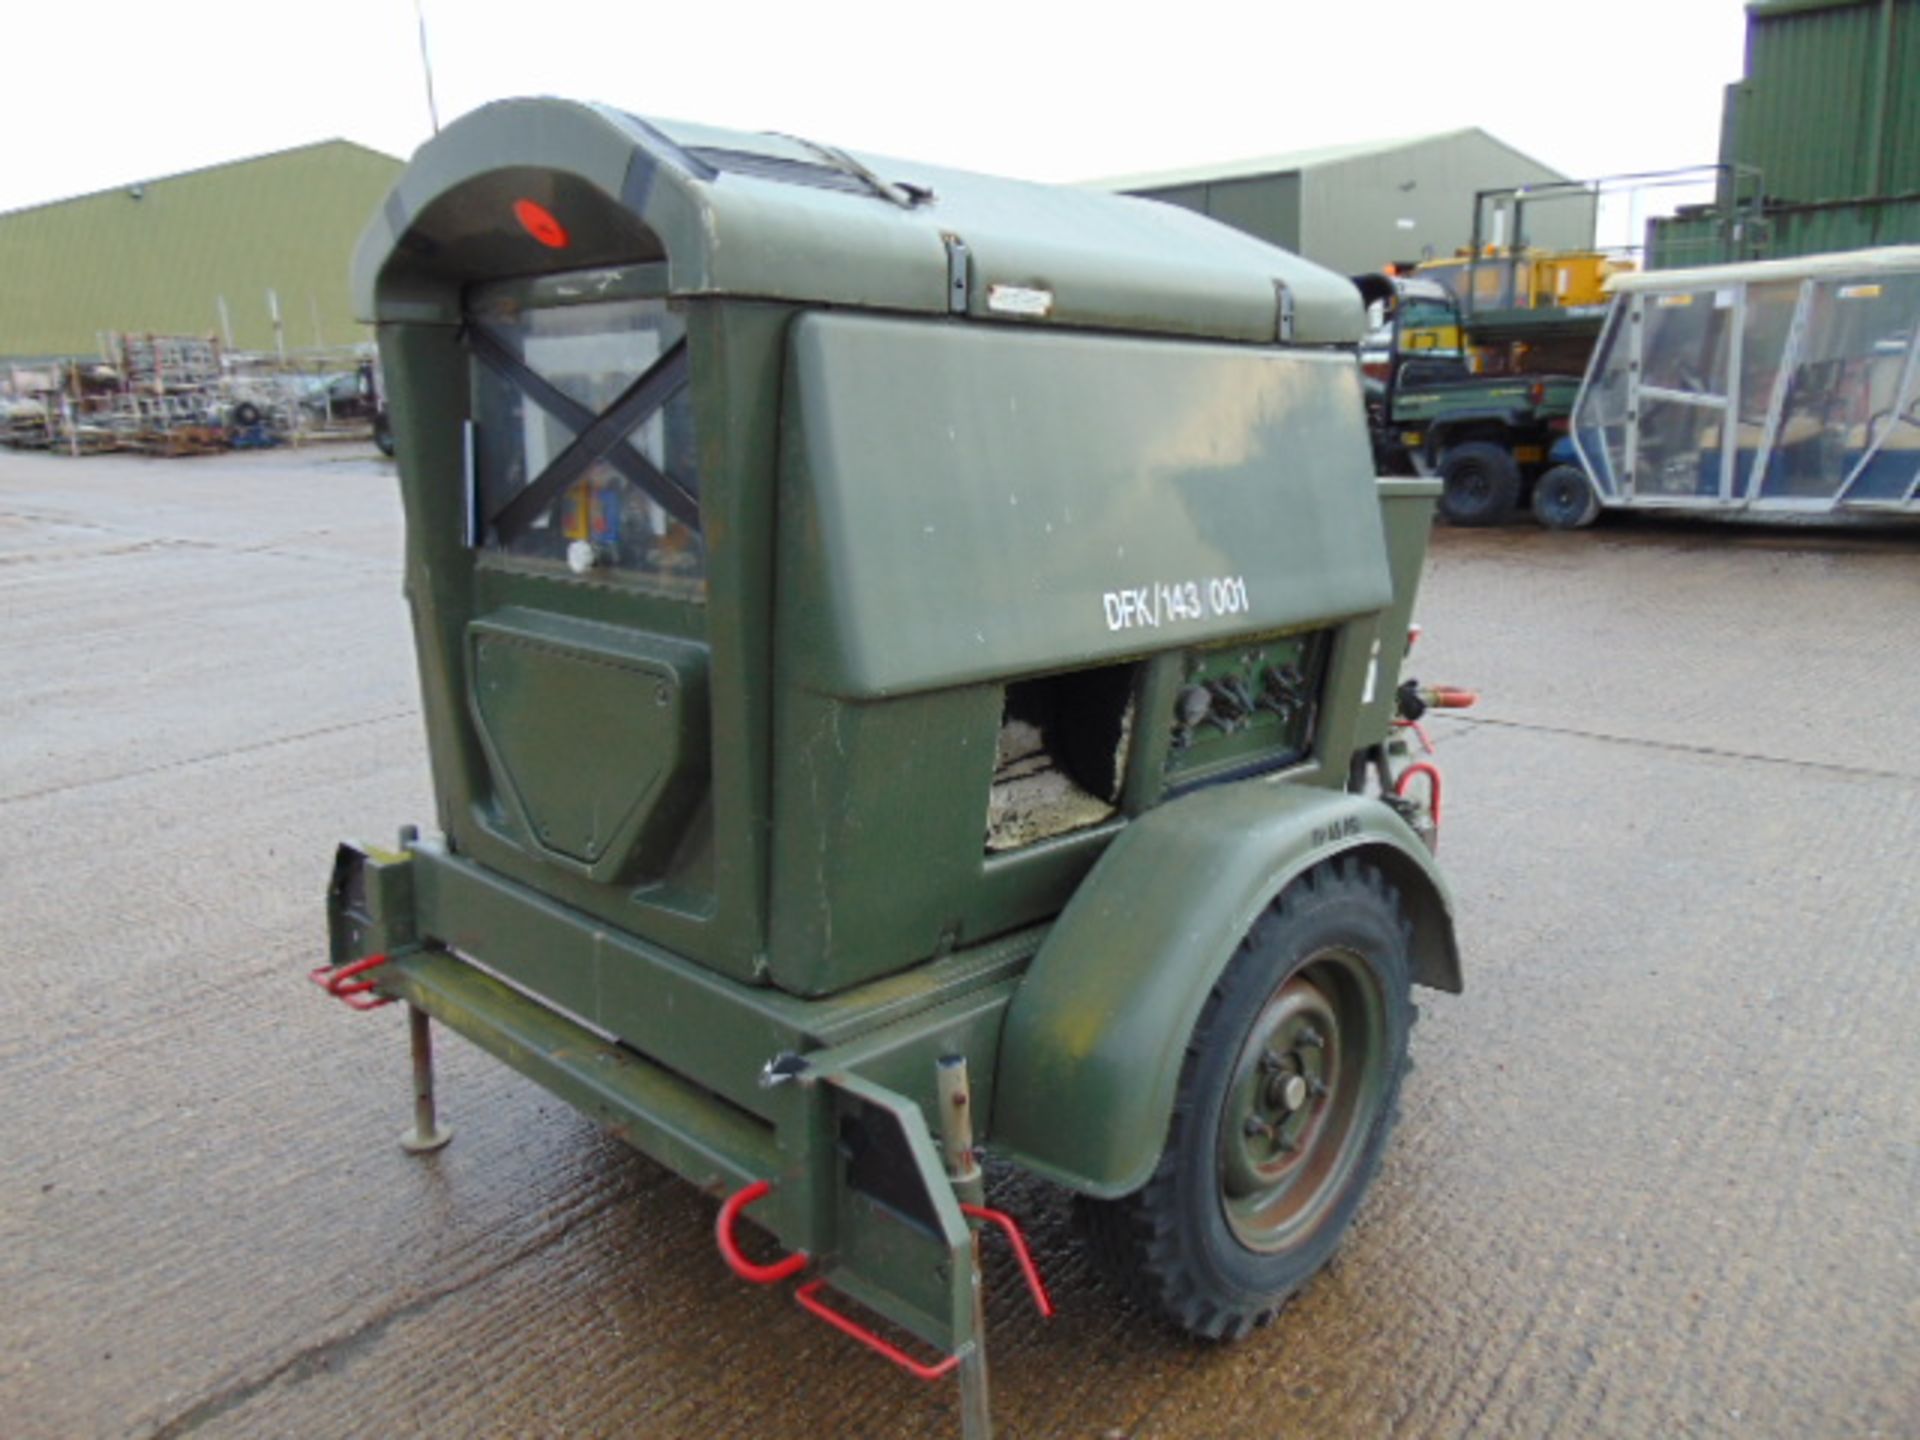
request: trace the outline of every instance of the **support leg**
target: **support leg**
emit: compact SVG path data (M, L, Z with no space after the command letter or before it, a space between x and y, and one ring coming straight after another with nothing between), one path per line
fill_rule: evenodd
M976 1299L976 1338L973 1346L962 1359L956 1373L960 1391L962 1440L991 1440L992 1430L990 1414L989 1392L981 1308Z
M973 1142L969 1085L965 1058L959 1055L942 1057L936 1066L942 1148L955 1193L963 1203L979 1206L984 1203L984 1181ZM972 1302L971 1343L964 1351L956 1374L960 1390L962 1440L991 1440L988 1370L985 1343L985 1319L979 1236L972 1237L970 1283Z
M408 1007L414 1098L414 1125L400 1139L401 1146L411 1153L422 1154L433 1152L445 1146L452 1137L452 1130L437 1124L434 1094L430 1018L427 1012L410 1003Z

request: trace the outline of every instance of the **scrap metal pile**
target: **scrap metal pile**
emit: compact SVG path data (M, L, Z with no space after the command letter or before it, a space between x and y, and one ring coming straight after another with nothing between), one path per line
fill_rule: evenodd
M15 365L0 375L0 445L76 455L122 451L174 456L340 438L365 439L378 406L373 360L361 350L314 352L293 358L226 351L208 338L117 333L104 336L101 360L67 360L32 366Z

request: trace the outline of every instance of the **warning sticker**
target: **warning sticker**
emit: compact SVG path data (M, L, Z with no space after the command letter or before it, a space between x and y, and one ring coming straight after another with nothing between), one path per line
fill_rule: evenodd
M1049 315L1055 298L1051 290L1000 284L993 284L988 287L987 302L988 309L993 312L1039 318Z

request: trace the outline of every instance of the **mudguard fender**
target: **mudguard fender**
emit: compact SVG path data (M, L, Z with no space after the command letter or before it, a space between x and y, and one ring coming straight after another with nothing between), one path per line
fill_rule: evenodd
M1336 855L1357 854L1378 865L1400 891L1414 930L1412 962L1415 982L1458 993L1462 983L1447 891L1429 852L1402 819L1377 799L1296 784L1251 781L1209 788L1161 806L1132 821L1105 852L1048 935L1011 1002L1000 1047L990 1145L992 1152L1079 1192L1106 1199L1129 1194L1147 1181L1163 1145L1188 1040L1209 992L1255 919L1294 878Z

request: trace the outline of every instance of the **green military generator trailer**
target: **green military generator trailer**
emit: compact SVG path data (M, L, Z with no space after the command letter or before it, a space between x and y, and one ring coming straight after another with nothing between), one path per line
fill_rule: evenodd
M407 519L406 571L438 814L390 849L343 844L331 880L329 990L359 1007L404 1000L415 1044L418 1149L435 1146L428 1017L498 1055L718 1199L720 1251L744 1279L797 1280L801 1304L920 1376L957 1374L968 1433L987 1426L977 1236L1020 1232L981 1192L981 1152L1076 1193L1095 1249L1145 1308L1202 1337L1232 1338L1263 1321L1329 1257L1377 1166L1404 1071L1412 985L1461 988L1448 900L1428 845L1438 773L1395 760L1403 659L1435 486L1373 476L1356 353L1362 306L1349 281L1175 208L543 100L486 106L422 148L372 223L355 263L360 303L378 329Z

